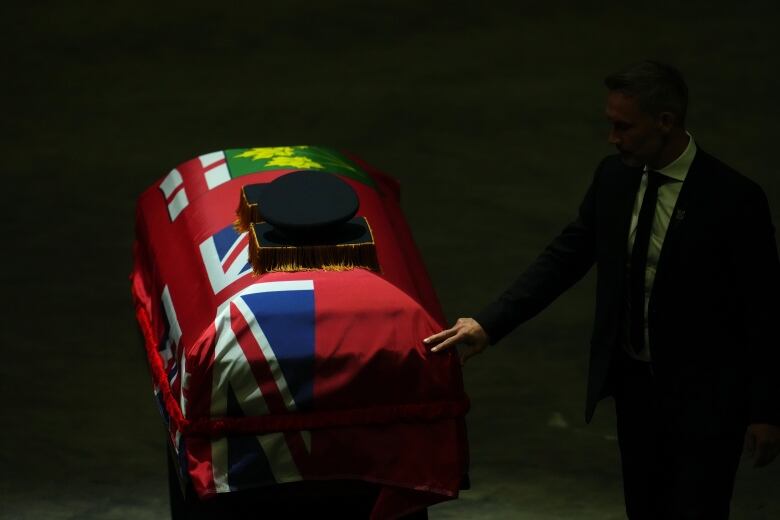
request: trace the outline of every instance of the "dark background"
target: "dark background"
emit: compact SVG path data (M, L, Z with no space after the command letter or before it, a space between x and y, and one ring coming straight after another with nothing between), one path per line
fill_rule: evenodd
M203 153L234 147L318 144L349 150L402 181L404 208L449 319L473 313L508 284L573 216L599 158L608 153L602 76L625 64L648 57L673 62L685 72L692 95L688 126L700 145L764 186L778 226L780 185L777 175L778 11L773 2L652 2L639 6L621 2L424 2L411 0L388 2L169 3L103 2L40 2L4 7L0 23L2 36L1 219L3 236L0 389L0 518L164 518L167 512L164 437L132 312L128 282L136 196L175 165ZM584 426L583 411L587 345L593 312L593 272L537 318L466 367L465 379L473 404L469 417L473 489L454 502L431 509L431 518L621 518L622 502L612 402L603 402L592 425ZM756 471L744 460L737 480L733 518L780 518L780 462Z

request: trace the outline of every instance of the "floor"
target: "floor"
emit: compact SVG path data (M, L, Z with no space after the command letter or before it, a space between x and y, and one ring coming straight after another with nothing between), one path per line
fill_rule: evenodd
M779 43L774 2L655 2L638 6L611 1L573 7L564 2L326 2L296 1L241 7L226 4L114 2L75 7L70 3L38 2L7 8L2 20L4 76L0 158L5 188L0 210L3 237L0 389L5 409L0 418L0 517L11 519L163 519L168 513L162 424L156 410L128 291L136 196L176 164L203 153L230 147L323 144L352 151L402 181L404 209L450 321L474 313L510 282L572 216L600 157L608 153L602 76L620 66L649 56L673 62L685 72L691 88L690 129L700 145L761 184L780 223L780 178L775 173ZM473 487L457 500L431 508L430 518L603 519L624 518L612 403L603 402L590 426L583 419L587 347L593 312L593 272L539 316L465 367L465 377L473 408L468 417ZM738 474L732 518L756 520L780 518L780 461L757 471L745 459Z

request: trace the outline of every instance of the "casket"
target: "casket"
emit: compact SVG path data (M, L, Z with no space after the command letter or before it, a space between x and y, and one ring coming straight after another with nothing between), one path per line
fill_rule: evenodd
M445 327L443 314L399 204L399 184L354 156L322 147L296 146L289 147L234 149L209 153L179 165L139 196L131 287L155 391L180 480L203 500L223 494L271 489L292 482L360 481L378 486L371 517L392 517L456 497L467 468L468 454L464 418L468 405L456 354L430 354L421 340ZM379 268L312 269L255 274L249 261L249 233L237 231L236 212L244 186L267 183L301 169L336 175L353 188L359 199L358 215L370 224Z

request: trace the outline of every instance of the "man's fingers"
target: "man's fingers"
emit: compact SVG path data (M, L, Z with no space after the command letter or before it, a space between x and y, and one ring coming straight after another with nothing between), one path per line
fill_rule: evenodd
M456 332L447 339L438 344L431 349L432 352L438 352L445 349L449 348L455 345L462 340L463 334Z
M479 353L487 347L488 339L480 325L474 320L470 318L460 318L452 328L442 331L422 340L427 345L432 346L431 352L437 352L457 346L463 347L459 349L459 357L462 364L472 356Z
M455 326L454 328L447 329L426 338L422 341L426 344L435 344L441 341L451 337L458 333Z

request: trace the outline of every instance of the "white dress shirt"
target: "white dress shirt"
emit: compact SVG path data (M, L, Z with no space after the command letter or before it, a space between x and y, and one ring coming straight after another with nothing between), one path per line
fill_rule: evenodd
M663 168L656 170L670 179L659 187L655 213L652 221L645 274L645 315L644 348L636 354L630 344L629 324L624 322L623 333L623 343L624 349L630 357L647 362L651 360L649 345L648 320L648 310L650 297L655 277L657 266L665 236L680 192L696 152L697 148L693 138L688 133L689 141L687 147L679 157ZM638 218L647 185L647 167L646 165L635 200L628 239L628 258L627 273L630 272L630 260L636 233ZM630 303L627 295L626 306ZM625 315L630 317L630 311Z

